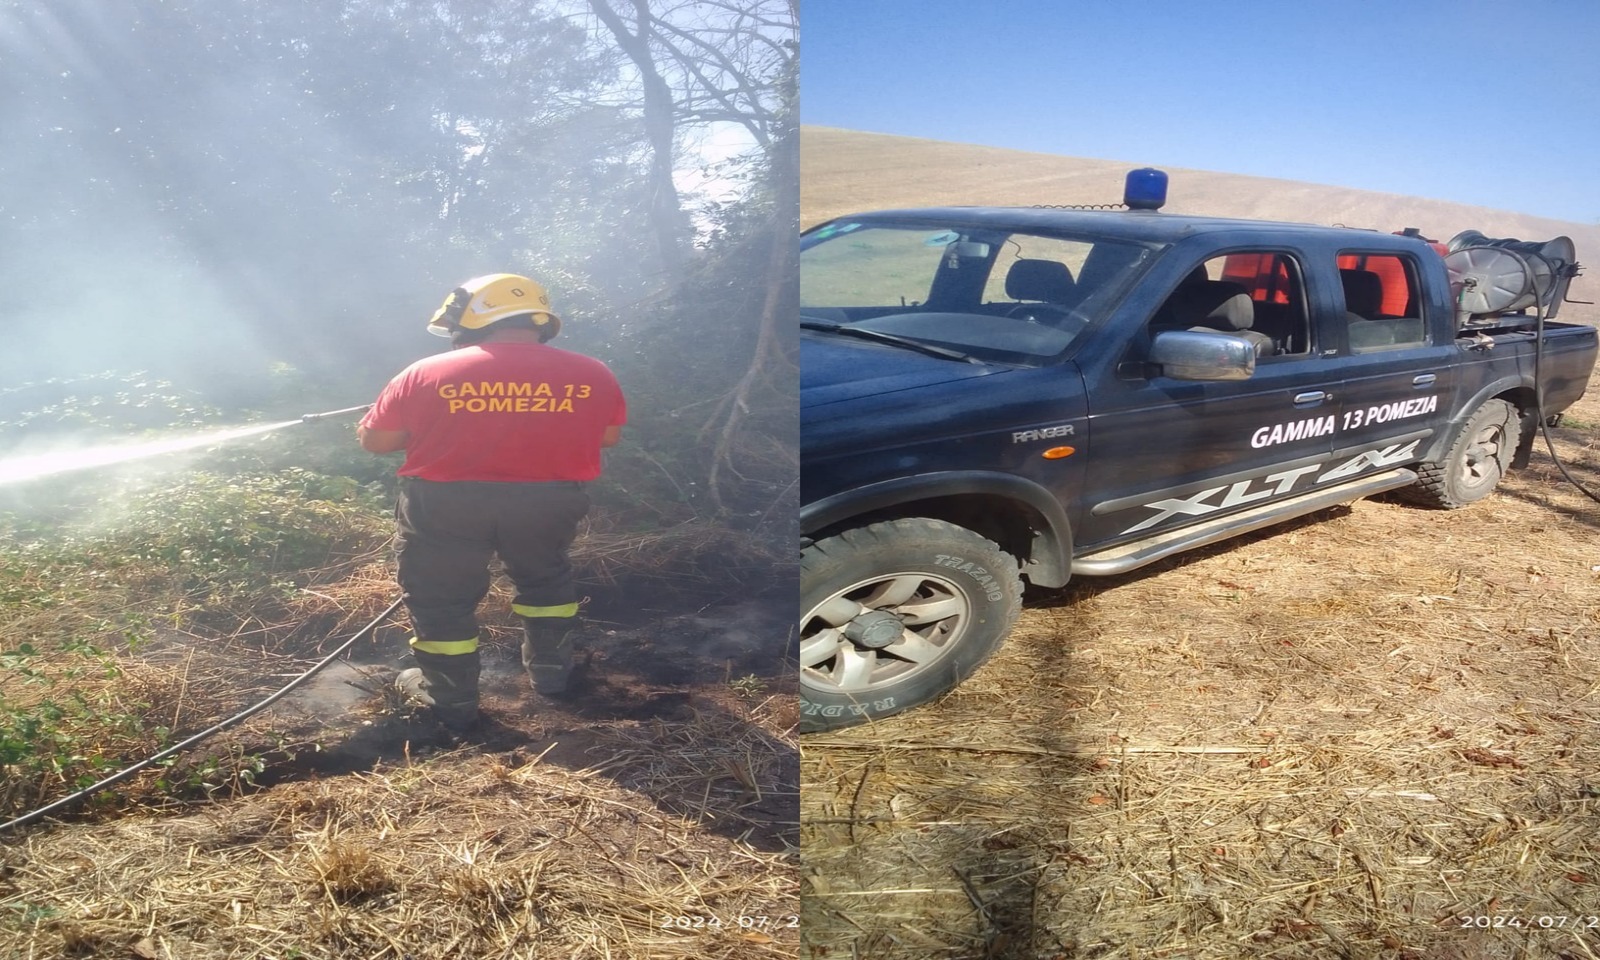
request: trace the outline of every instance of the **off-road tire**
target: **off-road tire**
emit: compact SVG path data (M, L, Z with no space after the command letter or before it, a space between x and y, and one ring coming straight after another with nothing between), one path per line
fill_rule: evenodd
M1417 465L1418 482L1398 492L1403 498L1413 503L1439 509L1454 509L1466 506L1489 495L1510 466L1521 437L1522 423L1518 410L1504 400L1492 399L1485 402L1466 420L1439 461L1426 461Z
M993 542L966 528L931 518L908 518L847 530L805 548L801 561L800 700L802 733L831 730L885 717L933 700L967 678L995 652L1020 615L1022 587L1017 560Z

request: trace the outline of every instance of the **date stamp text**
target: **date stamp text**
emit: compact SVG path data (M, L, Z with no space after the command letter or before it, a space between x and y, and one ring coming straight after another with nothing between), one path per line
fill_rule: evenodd
M1600 915L1462 915L1457 918L1462 929L1493 929L1502 928L1525 929L1587 929L1600 930Z
M713 915L693 914L668 914L662 916L659 928L665 930L726 930L768 932L782 929L799 928L798 914L742 915L726 918Z

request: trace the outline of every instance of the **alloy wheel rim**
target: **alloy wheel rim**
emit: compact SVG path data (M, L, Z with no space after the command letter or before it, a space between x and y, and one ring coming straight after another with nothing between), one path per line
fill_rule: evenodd
M1500 454L1503 443L1503 428L1499 425L1489 425L1474 435L1465 452L1459 475L1462 482L1468 489L1475 490L1497 482L1501 474Z
M860 696L927 671L949 655L972 618L971 598L953 580L919 571L905 571L863 579L836 591L804 613L801 619L800 658L802 684L817 689Z

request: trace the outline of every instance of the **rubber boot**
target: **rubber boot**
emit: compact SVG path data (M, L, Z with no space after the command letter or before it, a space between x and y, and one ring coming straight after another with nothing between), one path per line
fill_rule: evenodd
M429 708L442 725L454 731L461 731L473 725L479 717L478 683L480 671L480 653L445 655L413 651L419 666L401 671L396 679L396 686L404 696Z
M524 617L525 636L522 648L522 661L535 691L542 695L559 696L567 693L574 663L573 641L578 631L579 624L576 617Z

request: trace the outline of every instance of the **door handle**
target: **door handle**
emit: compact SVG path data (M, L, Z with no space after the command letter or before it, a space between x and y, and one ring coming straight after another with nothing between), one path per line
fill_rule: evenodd
M1295 395L1293 402L1297 405L1322 401L1332 399L1332 395L1320 390L1305 392Z
M1437 376L1431 373L1419 375L1413 378L1413 384L1416 386L1423 386L1430 385L1436 382Z

